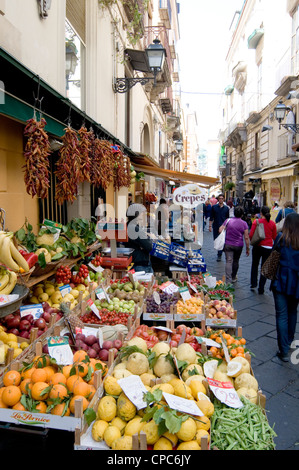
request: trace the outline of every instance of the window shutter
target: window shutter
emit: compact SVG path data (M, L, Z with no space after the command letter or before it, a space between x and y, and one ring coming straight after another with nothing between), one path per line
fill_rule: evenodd
M86 37L86 0L66 0L66 17L71 24L74 29L79 36L81 40L85 43Z

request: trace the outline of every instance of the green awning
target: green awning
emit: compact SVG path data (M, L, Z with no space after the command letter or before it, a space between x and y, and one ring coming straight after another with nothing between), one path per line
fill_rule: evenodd
M42 113L47 122L46 131L55 137L60 138L64 135L64 130L68 123L69 118L74 129L80 129L84 121L87 128L92 127L99 138L109 140L114 144L119 145L128 156L137 155L133 151L93 119L84 112L78 108L66 97L59 93L40 77L22 64L0 46L0 90L2 82L4 86L4 103L2 105L3 100L0 100L0 113L25 124L27 120L33 117L35 101L34 97L37 97L39 90L39 98L42 98L41 107Z

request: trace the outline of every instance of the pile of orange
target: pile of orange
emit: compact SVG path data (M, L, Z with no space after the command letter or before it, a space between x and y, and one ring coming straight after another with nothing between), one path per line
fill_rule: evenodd
M245 357L245 353L247 352L246 345L246 339L242 337L237 337L228 333L223 330L219 330L217 331L213 331L208 337L221 345L222 341L221 337L222 337L229 353L230 357L234 357L238 356ZM218 348L216 346L212 346L209 351L212 356L216 358L223 359L224 355L224 351L222 347Z
M35 357L30 365L27 365L20 370L10 370L5 373L3 377L3 385L0 389L0 408L11 408L15 410L45 413L49 413L62 416L68 416L75 413L75 403L77 399L81 399L83 404L83 412L87 408L96 391L94 384L94 372L99 369L102 370L102 376L105 376L107 372L107 365L103 362L97 359L89 358L85 351L79 350L74 353L72 365L64 366L61 367L56 365L49 355L45 354ZM29 401L31 405L31 410L26 406Z

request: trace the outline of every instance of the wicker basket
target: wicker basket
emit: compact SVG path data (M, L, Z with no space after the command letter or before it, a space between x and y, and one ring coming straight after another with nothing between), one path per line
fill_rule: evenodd
M53 262L48 262L44 269L37 264L36 263L35 268L32 274L30 274L34 277L38 277L47 274L53 270L55 270L66 258L66 256L64 256L64 257L57 261Z
M28 272L22 273L18 273L18 281L20 284L28 282L32 274L35 270L35 264Z

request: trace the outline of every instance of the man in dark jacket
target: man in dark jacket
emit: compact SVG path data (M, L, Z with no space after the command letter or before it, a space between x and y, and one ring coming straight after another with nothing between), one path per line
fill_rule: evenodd
M135 249L132 255L134 265L133 268L136 272L140 271L144 271L147 273L153 273L150 254L153 246L153 242L147 232L145 218L146 220L146 209L140 204L133 204L129 206L127 213L128 221L128 237L129 239L125 246Z
M219 235L219 229L223 224L226 219L229 218L229 208L228 206L224 204L224 196L223 194L219 194L217 198L218 199L218 203L213 206L212 207L209 224L209 230L211 233L213 228L213 235L214 241ZM221 261L222 251L223 250L219 251L218 252L217 257L217 261Z

